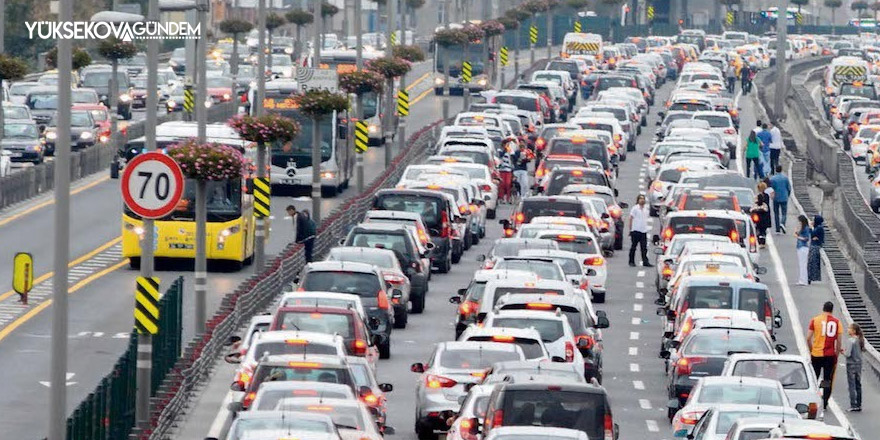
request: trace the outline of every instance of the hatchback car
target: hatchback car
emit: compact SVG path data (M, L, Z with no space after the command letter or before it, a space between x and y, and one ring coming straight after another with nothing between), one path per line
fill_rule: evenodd
M823 420L824 416L824 406L821 399L822 393L811 363L804 357L794 354L743 354L732 354L726 362L721 375L733 377L757 377L778 380L782 385L792 405L806 418Z

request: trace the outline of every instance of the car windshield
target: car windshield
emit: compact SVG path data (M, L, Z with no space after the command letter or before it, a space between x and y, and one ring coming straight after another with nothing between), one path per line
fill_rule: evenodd
M406 236L402 233L391 234L375 232L356 232L352 237L350 241L351 245L357 247L379 248L389 249L402 254L407 254L407 243Z
M147 78L142 76L138 76L130 79L132 87L140 89L146 89L147 85Z
M376 274L361 272L339 271L312 271L307 274L301 287L306 291L324 291L355 294L364 298L374 299L379 291L383 289Z
M91 115L93 120L98 121L106 121L109 119L109 115L107 111L102 109L97 109L93 110L88 110Z
M509 390L505 392L503 413L504 417L504 426L539 426L575 429L586 433L589 439L599 439L604 438L604 431L606 411L606 401L604 393L592 392L561 391L531 390Z
M338 355L337 349L332 345L310 343L309 341L300 339L291 339L284 341L258 341L252 349L257 356L262 356L267 353L270 355L311 354ZM299 321L292 319L290 324L297 324ZM292 328L288 323L288 329ZM345 316L343 315L334 315L337 316Z
M9 89L9 95L14 96L24 96L29 90L35 86L33 83L18 83L16 84L12 84Z
M32 124L8 124L4 124L4 135L8 138L27 139L36 140L39 136L39 132L36 126Z
M522 360L522 356L516 351L505 350L505 351L486 349L456 349L452 350L446 350L442 352L439 363L441 367L452 369L484 369L490 367L497 362L514 361Z
M96 93L90 90L80 90L74 89L71 96L72 100L72 103L76 104L81 103L97 103L98 101Z
M739 376L754 377L770 379L779 381L785 389L801 390L808 389L810 385L806 370L802 362L782 360L759 360L738 360L731 372L731 376Z
M524 216L524 222L528 222L532 218L542 216L579 217L584 214L584 207L578 202L566 202L551 199L549 200L526 200L522 202L522 212Z
M731 353L747 353L770 354L772 349L760 333L755 331L725 330L715 330L692 333L692 338L684 345L682 353L687 356L716 356L727 357Z
M722 217L678 216L669 219L667 227L671 229L675 234L682 233L690 233L707 234L723 236L728 236L731 232L736 230L735 222L731 219Z
M420 214L423 222L427 228L440 228L441 216L442 207L439 199L435 197L426 197L417 195L397 194L386 194L379 196L376 202L376 207L384 210L412 212Z
M565 336L563 322L560 320L554 319L524 318L501 317L492 320L492 327L501 327L527 329L532 328L536 330L541 336L542 340L546 343L553 342Z
M82 82L83 86L95 88L104 88L109 87L109 82L113 72L109 71L100 71L88 72L83 75ZM121 90L122 85L126 85L129 83L127 73L123 70L117 72L117 81Z
M783 402L782 395L775 386L734 384L728 383L719 383L715 384L705 385L700 388L698 399L695 403L704 404L748 404L778 406L783 406Z
M694 117L695 120L703 120L709 122L710 126L714 128L726 128L731 126L730 118L726 116L712 115L699 115Z
M505 260L498 261L493 270L512 270L525 271L535 273L541 279L557 280L562 281L564 278L556 263L536 260Z
M278 317L278 321L281 330L287 330L306 331L330 334L337 333L344 338L352 337L352 332L350 322L351 315L347 314L340 314L322 313L307 311L282 311ZM311 353L311 347L306 347L306 352ZM332 354L336 354L334 349Z
M232 80L230 78L222 77L211 77L207 79L207 87L212 88L232 88L233 86Z
M46 93L32 94L27 97L27 104L29 108L36 110L56 110L58 105L58 97L57 93L51 92Z
M347 252L343 250L337 250L333 249L330 253L327 258L328 261L341 261L360 262L374 265L383 268L392 268L395 266L391 255L385 253L367 252Z
M22 119L26 120L30 119L29 113L27 108L18 106L4 106L3 109L4 113L3 115L4 119Z

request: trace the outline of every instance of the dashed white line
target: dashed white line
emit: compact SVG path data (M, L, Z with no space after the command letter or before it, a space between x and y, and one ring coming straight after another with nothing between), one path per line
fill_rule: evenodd
M633 311L636 312L640 312L644 309L643 308L642 304L638 303L634 303L636 304L633 304Z
M640 372L640 368L639 364L635 363L630 363L629 368L631 372Z
M631 324L634 325L640 325L641 323L641 319L637 317L633 317L631 321Z
M638 340L640 335L639 336L639 332L630 332L630 340Z
M636 390L645 390L645 387L643 382L639 380L635 380L634 382L633 380L633 385Z
M648 431L653 432L659 432L659 427L657 422L653 420L646 420L646 424Z
M629 347L628 351L630 356L638 356L638 348L636 347Z
M639 300L644 299L644 293L642 292L636 292L635 295L635 299Z
M650 401L647 399L639 399L639 403L641 408L647 410L653 409L652 408Z
M645 272L644 270L641 270L637 271L637 277L641 277L640 278L645 276Z
M640 289L644 288L644 282L638 281L635 284L637 289L638 288Z

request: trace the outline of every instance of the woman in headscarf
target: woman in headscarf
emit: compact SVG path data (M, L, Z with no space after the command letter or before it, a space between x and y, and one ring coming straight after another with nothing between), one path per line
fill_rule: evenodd
M798 280L796 284L800 286L806 286L808 283L808 261L811 238L811 230L808 218L804 215L800 215L798 218L799 224L799 230L794 234L797 239L796 249L798 262L799 271Z
M824 219L820 214L814 217L811 233L811 239L808 260L808 283L815 281L821 281L821 250L824 244Z
M759 247L764 248L766 247L766 230L770 227L771 223L770 204L768 196L764 191L766 190L766 184L760 181L757 187L758 194L756 195L756 199L751 209L752 217L758 232L758 241Z

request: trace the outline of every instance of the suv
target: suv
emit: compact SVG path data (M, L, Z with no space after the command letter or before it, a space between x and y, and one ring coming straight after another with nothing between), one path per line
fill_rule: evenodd
M392 289L390 295L386 290L386 285L383 275L377 267L370 264L335 261L326 261L322 262L310 263L303 269L302 275L293 280L298 286L298 290L307 291L324 291L351 294L355 294L361 297L363 305L367 310L367 317L373 335L377 337L380 357L384 359L390 357L391 335L394 320L393 309L391 305L392 299L400 293Z
M99 96L100 102L109 108L110 106L110 98L109 100L110 87L109 83L112 76L112 71L109 67L101 66L96 66L83 69L81 76L80 86L95 89ZM117 73L117 90L119 94L117 101L117 113L122 119L129 120L132 118L132 99L128 92L131 87L129 78L124 69L120 69Z
M544 216L577 217L578 218L586 217L586 209L582 202L575 197L571 196L531 196L521 200L512 216L511 220L501 220L500 222L505 229L511 229L515 230L518 226L529 222L533 217Z
M489 403L483 425L483 435L488 436L493 429L505 426L533 426L571 428L584 432L592 439L618 439L618 426L614 423L606 390L598 384L585 384L542 382L538 381L521 383L502 383L496 386L489 399Z
M377 192L374 198L372 209L377 210L416 212L420 214L434 247L431 249L430 258L432 266L437 268L439 272L446 273L451 270L452 260L452 222L455 218L456 207L443 193L429 190L399 189L384 189Z
M428 290L428 274L423 269L421 259L427 256L427 251L422 250L413 233L411 227L398 224L368 223L355 226L341 243L344 246L379 248L389 249L394 252L405 274L410 281L411 286L410 299L413 313L421 313L424 308L426 294ZM403 302L404 312L407 304Z
M265 356L261 359L254 372L251 380L247 386L240 382L232 382L231 391L245 392L242 402L242 409L248 409L255 398L261 384L266 382L283 381L301 381L335 383L349 385L357 395L362 391L357 389L346 360L335 356L298 354L293 355Z

